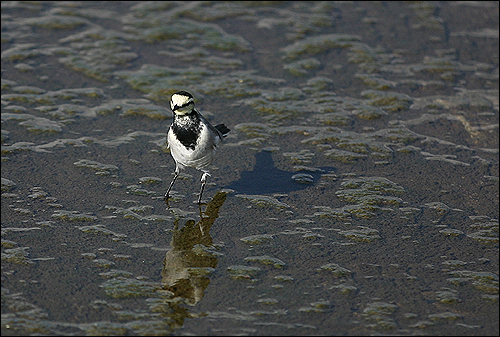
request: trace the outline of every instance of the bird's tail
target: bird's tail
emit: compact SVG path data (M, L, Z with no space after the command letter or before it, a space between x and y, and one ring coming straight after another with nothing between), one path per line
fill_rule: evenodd
M229 127L228 129L224 124L219 124L214 127L220 132L223 137L226 137L227 135L230 131Z

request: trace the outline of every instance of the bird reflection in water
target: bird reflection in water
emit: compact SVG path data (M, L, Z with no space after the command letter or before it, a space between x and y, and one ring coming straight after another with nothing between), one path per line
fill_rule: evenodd
M219 210L226 200L227 192L218 192L207 205L205 212L200 212L200 219L198 223L193 220L188 220L179 230L179 219L175 220L173 234L171 242L171 248L166 254L164 261L162 273L162 292L170 309L167 315L171 321L170 328L175 329L183 327L185 317L193 317L188 310L189 306L193 306L203 298L205 290L210 282L209 276L216 268L219 254L215 250L210 232L211 227L219 214Z

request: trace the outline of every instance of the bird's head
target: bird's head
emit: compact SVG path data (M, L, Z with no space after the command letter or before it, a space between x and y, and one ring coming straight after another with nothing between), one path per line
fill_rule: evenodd
M191 112L194 108L194 101L193 97L189 92L185 91L180 91L173 94L171 98L170 105L173 112L178 115L183 115Z

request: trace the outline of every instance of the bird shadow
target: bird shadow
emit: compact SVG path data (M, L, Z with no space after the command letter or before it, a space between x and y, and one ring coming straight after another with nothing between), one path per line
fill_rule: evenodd
M267 151L262 151L256 154L256 163L252 171L241 171L241 176L239 180L232 182L227 188L232 189L239 193L246 194L258 194L287 193L304 189L313 185L318 181L322 173L333 170L333 168L323 168L314 173L307 170L297 171L287 171L279 169L275 166L271 153ZM301 183L291 178L298 173L303 173L312 178L310 182L306 183Z

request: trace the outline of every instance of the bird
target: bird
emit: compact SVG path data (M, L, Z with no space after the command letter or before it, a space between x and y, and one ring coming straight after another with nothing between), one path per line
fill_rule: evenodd
M195 106L193 95L186 91L178 91L171 96L170 105L173 115L173 119L167 133L167 144L176 165L173 179L164 197L168 205L169 194L180 172L189 167L194 168L202 172L201 181L201 188L199 193L198 204L201 204L202 195L208 178L210 175L208 168L214 160L217 147L231 130L223 124L213 125L199 113Z

